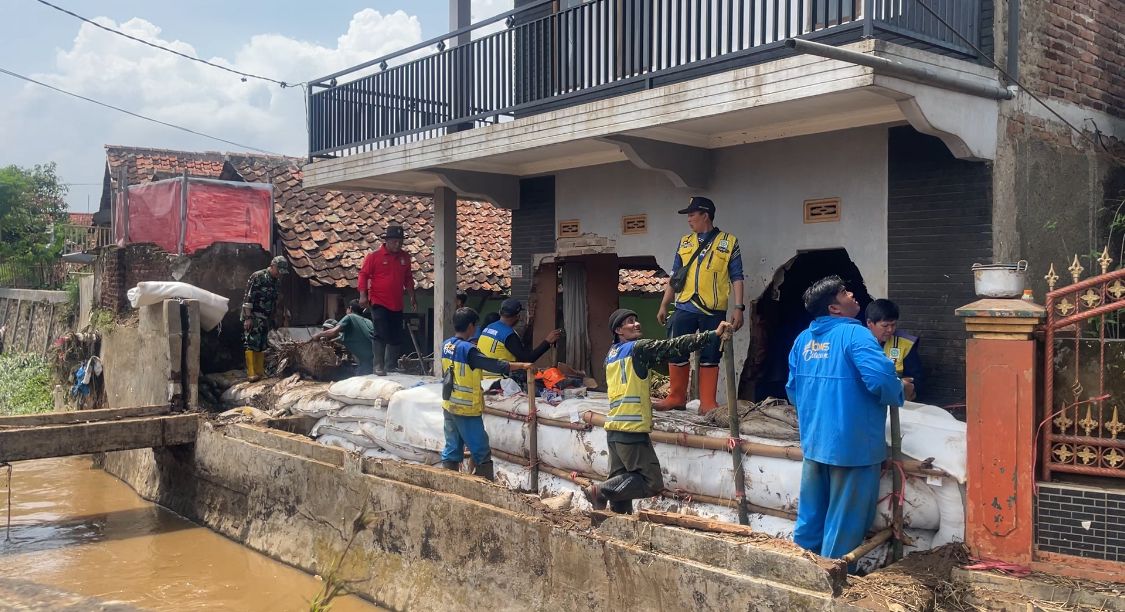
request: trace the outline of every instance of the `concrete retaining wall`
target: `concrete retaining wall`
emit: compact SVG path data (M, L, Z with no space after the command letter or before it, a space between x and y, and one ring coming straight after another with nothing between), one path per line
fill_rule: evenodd
M336 449L320 446L300 436L243 425L218 428L204 424L194 446L110 453L104 459L104 469L125 481L141 495L267 555L313 573L322 573L341 555L353 521L365 503L369 503L375 517L359 535L343 567L358 594L390 609L510 610L559 609L829 610L843 580L838 565L795 550L791 544L774 540L752 541L612 518L596 529L582 524L582 517L553 515L534 498L455 473L408 464L360 459Z
M104 333L101 354L104 370L107 407L118 408L169 404L178 405L181 392L181 368L186 367L189 408L198 407L198 383L200 356L200 331L198 302L191 300L184 300L187 311L187 329L183 331L179 302L173 299L139 308L139 319L135 325L119 324ZM184 341L188 342L186 360L182 358L181 348Z

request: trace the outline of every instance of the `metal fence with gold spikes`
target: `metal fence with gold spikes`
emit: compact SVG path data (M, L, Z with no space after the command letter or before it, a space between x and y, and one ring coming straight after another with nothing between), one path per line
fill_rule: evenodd
M1121 333L1119 316L1125 309L1125 269L1110 270L1114 262L1106 248L1094 262L1100 269L1100 274L1083 279L1085 269L1076 255L1067 269L1072 282L1059 288L1060 277L1053 264L1045 277L1049 290L1046 301L1047 319L1045 328L1042 467L1044 480L1050 480L1053 472L1068 473L1099 477L1125 478L1125 336Z

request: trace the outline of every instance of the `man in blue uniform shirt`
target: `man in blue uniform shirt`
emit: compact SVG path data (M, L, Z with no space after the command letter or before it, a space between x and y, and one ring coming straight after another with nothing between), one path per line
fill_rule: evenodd
M860 545L876 511L881 465L886 457L885 426L888 405L895 409L903 404L903 388L892 364L868 329L856 318L861 308L841 278L834 276L816 282L803 294L806 310L815 317L810 327L799 335L789 355L789 378L785 389L797 410L804 461L794 541L805 549L825 557L840 558Z

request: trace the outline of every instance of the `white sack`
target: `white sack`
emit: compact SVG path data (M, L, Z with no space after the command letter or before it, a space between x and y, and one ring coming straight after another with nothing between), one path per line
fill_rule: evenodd
M908 456L920 460L934 458L933 465L937 468L944 470L963 484L967 475L966 458L966 423L956 420L950 413L936 406L907 402L900 412L900 420L903 438L902 443L902 452ZM889 418L886 427L886 435L887 445L891 444Z
M354 405L364 404L373 405L377 400L387 404L395 393L403 389L403 385L391 378L372 375L366 375L349 378L332 384L328 389L328 396L345 404Z
M173 298L179 298L196 300L199 304L201 329L208 331L217 327L227 313L229 300L227 298L186 283L170 281L146 281L140 283L135 287L127 291L127 296L133 308L154 304Z

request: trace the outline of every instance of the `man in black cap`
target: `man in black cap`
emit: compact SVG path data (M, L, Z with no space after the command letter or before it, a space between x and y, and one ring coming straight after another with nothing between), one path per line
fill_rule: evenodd
M403 328L403 293L408 294L413 311L417 309L411 256L402 249L404 234L402 226L393 225L388 227L383 237L383 245L365 258L358 277L359 302L361 307L366 308L370 305L369 313L375 330L372 345L374 374L382 376L386 374L385 364L397 358L397 352ZM392 353L388 360L387 353Z
M632 500L657 495L663 490L661 468L649 435L652 430L652 410L668 410L652 404L650 369L677 354L685 354L701 348L711 341L717 342L732 326L721 319L714 330L680 336L667 340L645 340L635 311L620 308L610 316L609 325L614 342L606 357L606 375L610 405L605 425L610 463L610 477L601 484L585 487L584 493L595 509L602 510L609 503L615 513L630 513Z
M690 198L689 206L677 212L686 215L691 232L681 237L671 272L658 312L658 319L661 324L667 325L669 304L675 303L670 336L675 337L715 328L718 323L726 318L728 307L731 311L729 318L733 331L738 331L743 324L745 307L743 293L744 279L740 248L736 237L714 226L716 205L708 198L698 196ZM716 340L701 349L699 375L700 414L706 414L717 407L717 392L720 343ZM670 389L669 396L660 402L660 409L683 408L686 403L689 372L689 352L671 356L669 367Z
M476 345L485 356L503 361L533 363L545 354L561 337L563 330L559 329L552 330L534 350L526 348L522 339L514 329L519 323L524 309L522 304L518 299L510 298L502 302L499 309L500 319L484 327L481 332ZM484 377L485 381L498 378L487 374Z

